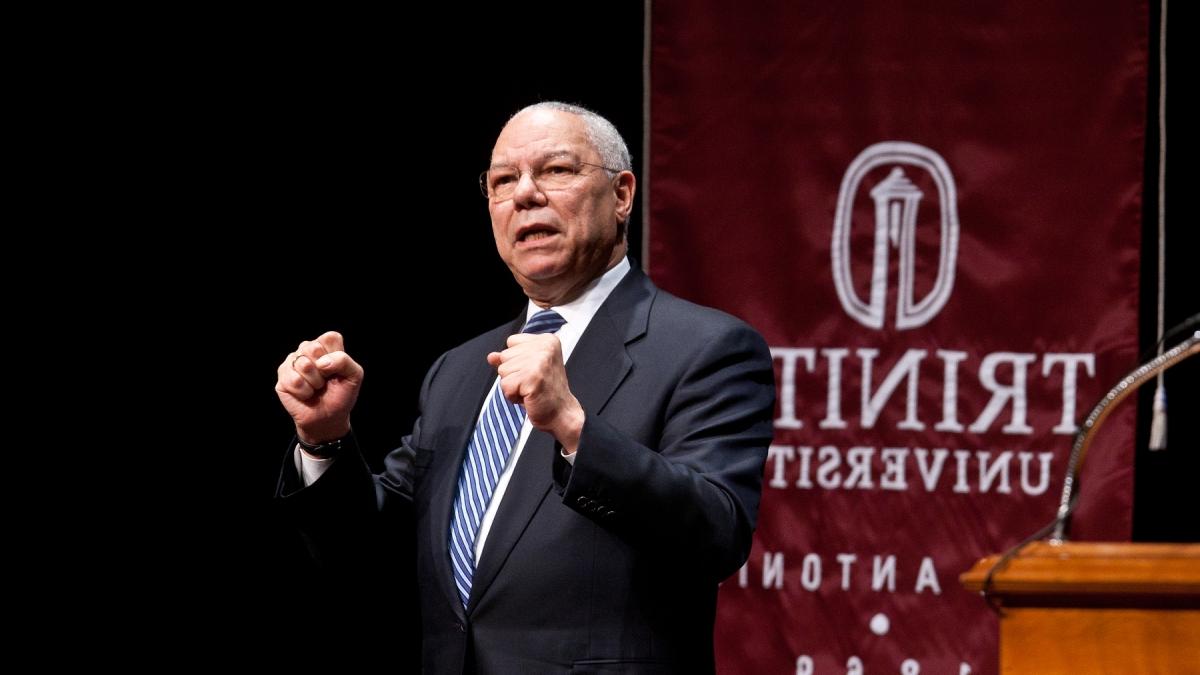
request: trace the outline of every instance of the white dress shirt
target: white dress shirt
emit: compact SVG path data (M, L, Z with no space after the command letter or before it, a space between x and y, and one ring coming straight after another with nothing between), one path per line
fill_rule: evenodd
M569 359L576 345L600 306L630 269L628 258L623 258L619 263L595 280L574 300L564 305L550 307L567 321L555 334L560 340L564 363ZM475 544L475 558L478 562L493 521L510 479L532 429L531 423L526 417L515 445L500 477L482 520ZM304 485L312 485L332 464L337 458L317 458L306 453L297 445L294 455L297 470ZM527 309L527 320L542 309L530 300ZM500 378L496 377L484 401L490 399L492 391L499 385ZM574 454L565 457L573 464Z

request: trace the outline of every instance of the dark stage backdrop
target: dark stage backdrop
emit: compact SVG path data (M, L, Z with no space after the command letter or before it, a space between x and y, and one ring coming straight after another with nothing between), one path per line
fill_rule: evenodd
M585 18L564 11L563 3L532 3L518 6L430 7L411 13L239 17L236 28L222 26L191 68L198 87L190 105L185 155L195 160L196 199L183 204L193 245L211 257L189 280L203 309L188 334L213 335L233 353L227 366L240 372L221 391L233 401L212 436L235 439L237 465L214 473L198 500L207 533L188 544L207 563L189 584L216 588L226 619L263 631L275 624L303 624L312 620L296 600L307 576L298 542L279 531L269 503L292 426L272 392L276 366L297 343L331 329L344 333L348 351L366 367L365 383L352 423L374 465L412 429L421 379L439 354L466 339L511 319L524 308L524 297L495 252L486 206L476 184L497 134L512 112L539 99L582 103L611 119L625 136L637 167L642 163L642 4L623 1ZM381 577L365 590L400 614L391 580ZM631 249L640 250L640 205L635 203ZM339 594L365 592L360 588L338 588Z

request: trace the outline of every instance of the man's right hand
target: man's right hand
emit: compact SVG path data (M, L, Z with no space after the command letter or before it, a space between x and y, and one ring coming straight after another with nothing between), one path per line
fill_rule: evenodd
M331 331L325 333L315 340L302 342L294 352L290 353L278 367L275 389L284 407L294 420L298 437L306 443L317 444L341 438L350 431L350 414L355 404L363 378L363 368L345 353L343 338L340 333Z

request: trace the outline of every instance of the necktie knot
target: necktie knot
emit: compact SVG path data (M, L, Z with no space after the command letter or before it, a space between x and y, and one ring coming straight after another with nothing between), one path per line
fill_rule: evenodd
M522 330L523 333L537 334L550 333L554 333L566 323L566 320L556 312L552 310L543 310L534 314L527 322Z

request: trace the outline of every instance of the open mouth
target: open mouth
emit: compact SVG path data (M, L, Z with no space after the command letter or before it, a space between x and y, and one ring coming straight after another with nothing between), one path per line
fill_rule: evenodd
M558 232L552 227L541 225L534 225L520 231L517 238L517 243L532 243L550 237Z

